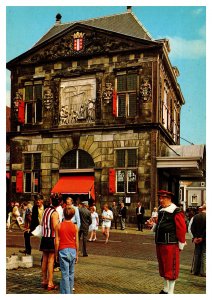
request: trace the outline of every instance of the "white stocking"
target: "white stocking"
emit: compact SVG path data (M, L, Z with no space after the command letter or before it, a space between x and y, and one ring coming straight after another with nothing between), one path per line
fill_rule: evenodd
M168 294L174 294L175 280L169 280L169 287Z
M164 286L163 291L167 293L168 293L169 287L169 280L165 279L164 280Z

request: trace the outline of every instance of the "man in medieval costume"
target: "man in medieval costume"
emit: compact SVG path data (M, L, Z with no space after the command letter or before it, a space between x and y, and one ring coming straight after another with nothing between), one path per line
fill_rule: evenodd
M160 276L164 278L164 288L160 292L160 294L173 294L174 292L175 282L178 277L179 273L180 257L180 252L183 248L185 244L186 226L185 218L183 210L177 207L172 201L174 195L168 191L162 190L158 192L160 207L159 205L157 225L154 230L155 232L155 238L157 257L159 265L159 270Z

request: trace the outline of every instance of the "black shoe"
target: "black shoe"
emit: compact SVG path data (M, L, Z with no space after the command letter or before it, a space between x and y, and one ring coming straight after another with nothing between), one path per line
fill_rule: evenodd
M19 250L19 254L20 253L26 254L26 250Z
M84 254L83 257L88 257L88 254Z
M31 255L31 251L21 250L19 250L19 254L20 253L27 255Z
M162 290L158 293L161 294L169 294L163 290Z

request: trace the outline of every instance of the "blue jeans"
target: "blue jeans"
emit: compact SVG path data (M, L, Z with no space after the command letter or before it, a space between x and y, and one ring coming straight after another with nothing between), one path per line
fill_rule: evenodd
M61 294L71 294L73 293L74 279L74 270L76 255L76 249L70 248L66 248L59 251L59 259L62 277L60 284L60 288Z

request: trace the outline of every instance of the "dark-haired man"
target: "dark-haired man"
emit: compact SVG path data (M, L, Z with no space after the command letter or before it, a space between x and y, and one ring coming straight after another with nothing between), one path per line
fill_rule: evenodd
M40 224L41 224L42 219L45 208L43 204L43 196L41 195L37 195L35 198L35 204L32 209L31 223L30 223L29 227L24 233L25 246L25 250L19 250L20 253L31 255L31 247L30 238L32 235L32 231Z

